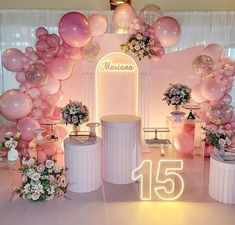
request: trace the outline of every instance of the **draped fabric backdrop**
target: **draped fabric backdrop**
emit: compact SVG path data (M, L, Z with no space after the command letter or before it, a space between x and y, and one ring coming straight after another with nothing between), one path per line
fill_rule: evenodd
M203 44L205 45L215 43L225 46L235 42L235 11L176 11L178 12L168 11L163 14L175 18L180 22L182 30L182 34L179 42L171 48L166 49L166 54L172 52ZM30 46L34 47L35 41L35 37L34 33L37 27L42 26L47 28L50 33L57 33L57 27L59 20L69 10L38 10L34 9L30 10L18 10L0 9L0 49L1 53L8 48L17 48L23 50L25 47ZM82 71L79 75L84 82L85 87L80 95L87 98L88 106L92 112L92 118L94 119L94 83L94 72L86 74L87 71ZM9 89L17 88L18 84L13 73L6 70L1 65L0 82L0 89L1 93ZM107 18L109 27L105 33L113 33L115 30L112 23L112 11L88 10L76 10L88 16L95 13L103 15ZM142 71L140 74L140 81L144 84L142 88L148 90L148 81L149 77ZM146 99L144 104L146 104L146 113L141 113L144 120L146 120L145 125L148 125L147 119L143 117L148 115L148 110L149 104L147 104L148 100ZM235 85L230 95L233 97L233 105L235 105ZM79 62L79 64L82 68L86 68L86 62ZM144 98L148 98L147 91ZM231 57L235 58L235 55Z

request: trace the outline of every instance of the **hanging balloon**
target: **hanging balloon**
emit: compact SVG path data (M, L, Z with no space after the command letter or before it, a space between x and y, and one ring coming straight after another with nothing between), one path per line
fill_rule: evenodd
M139 14L139 18L145 23L150 25L154 23L157 19L163 16L163 14L159 6L158 6L154 4L148 4L144 6L141 10Z
M227 104L223 103L217 103L219 104L212 105L209 110L208 112L207 110L207 115L212 122L217 123L224 124L228 123L231 119L233 115L233 107Z
M170 47L177 43L177 42L179 39L181 34L181 30L179 22L175 19L171 17L167 16L163 17L162 17L155 21L155 23L153 24L155 32L156 37L158 38L160 42L163 47Z
M212 58L206 55L201 55L199 56L194 60L193 65L193 71L196 75L203 76L210 74L213 70L213 62Z
M101 15L97 14L93 14L95 15L91 15L88 19L91 30L93 36L99 36L105 33L105 32L107 28L107 21L105 17Z
M48 75L49 73L46 65L42 63L32 63L29 68L25 74L26 79L29 83L34 85L38 87L46 84L48 79Z
M96 61L100 55L100 47L98 43L96 42L92 42L94 43L90 43L84 47L83 46L82 52L82 56L84 60L91 61Z
M115 24L118 28L122 28L127 29L134 19L137 18L137 15L135 11L129 4L125 3L126 4L122 4L115 8L113 15L113 20Z
M89 25L88 20L83 14L76 12L70 12L66 14L60 19L58 30L59 30L60 37L63 39L64 42L73 47L82 47L89 43L91 41L92 37L91 31Z
M230 43L232 44L225 45L224 48L224 55L233 59L234 61L235 59L235 43Z

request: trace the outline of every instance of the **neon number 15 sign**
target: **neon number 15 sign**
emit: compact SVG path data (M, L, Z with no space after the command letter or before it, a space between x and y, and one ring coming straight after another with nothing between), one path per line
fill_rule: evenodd
M182 176L178 172L183 170L183 160L160 160L157 167L156 176L154 184L154 191L157 196L161 199L170 201L178 199L182 195L184 188L184 182ZM152 161L150 160L144 160L139 167L132 171L132 179L136 181L139 180L140 182L140 200L152 200L152 178L153 180Z

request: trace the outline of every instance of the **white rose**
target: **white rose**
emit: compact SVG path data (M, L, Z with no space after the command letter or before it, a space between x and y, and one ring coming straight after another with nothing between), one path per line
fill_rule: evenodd
M24 186L24 190L25 194L28 194L30 191L30 184L28 183Z
M60 173L61 172L61 168L59 166L55 165L54 166L53 168L55 173Z
M9 140L8 140L4 143L7 148L11 148L11 147L13 140L11 137Z
M28 179L27 176L28 175L23 174L21 178L21 181L24 183L26 183Z
M38 192L34 192L31 196L32 200L36 201L37 200L39 199L40 195L40 193Z
M27 163L28 166L31 167L35 164L35 160L32 158L33 159L29 159Z
M45 166L47 166L45 167L49 169L52 168L54 165L54 161L52 160L46 160Z
M226 142L224 139L220 138L218 141L218 144L223 147L225 146Z
M45 166L41 164L39 165L38 165L36 169L38 173L42 173L45 169Z
M33 174L32 173L31 178L32 180L37 181L40 179L40 173L37 173L37 172Z

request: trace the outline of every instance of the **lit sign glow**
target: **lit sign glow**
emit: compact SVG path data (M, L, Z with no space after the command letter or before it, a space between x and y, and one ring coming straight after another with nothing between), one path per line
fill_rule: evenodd
M103 61L101 65L100 71L111 71L115 72L126 71L134 71L135 69L133 65L129 64L120 64L114 63L110 61Z
M170 201L176 200L182 195L184 188L184 181L181 175L175 171L183 171L183 160L159 160L158 166L157 168L156 183L158 186L154 188L155 193L161 200L165 200ZM144 160L139 167L132 171L132 179L136 181L139 180L140 182L140 200L152 200L152 160ZM146 171L143 175L142 171ZM169 183L171 188L169 188ZM148 188L144 188L144 186L147 187Z

